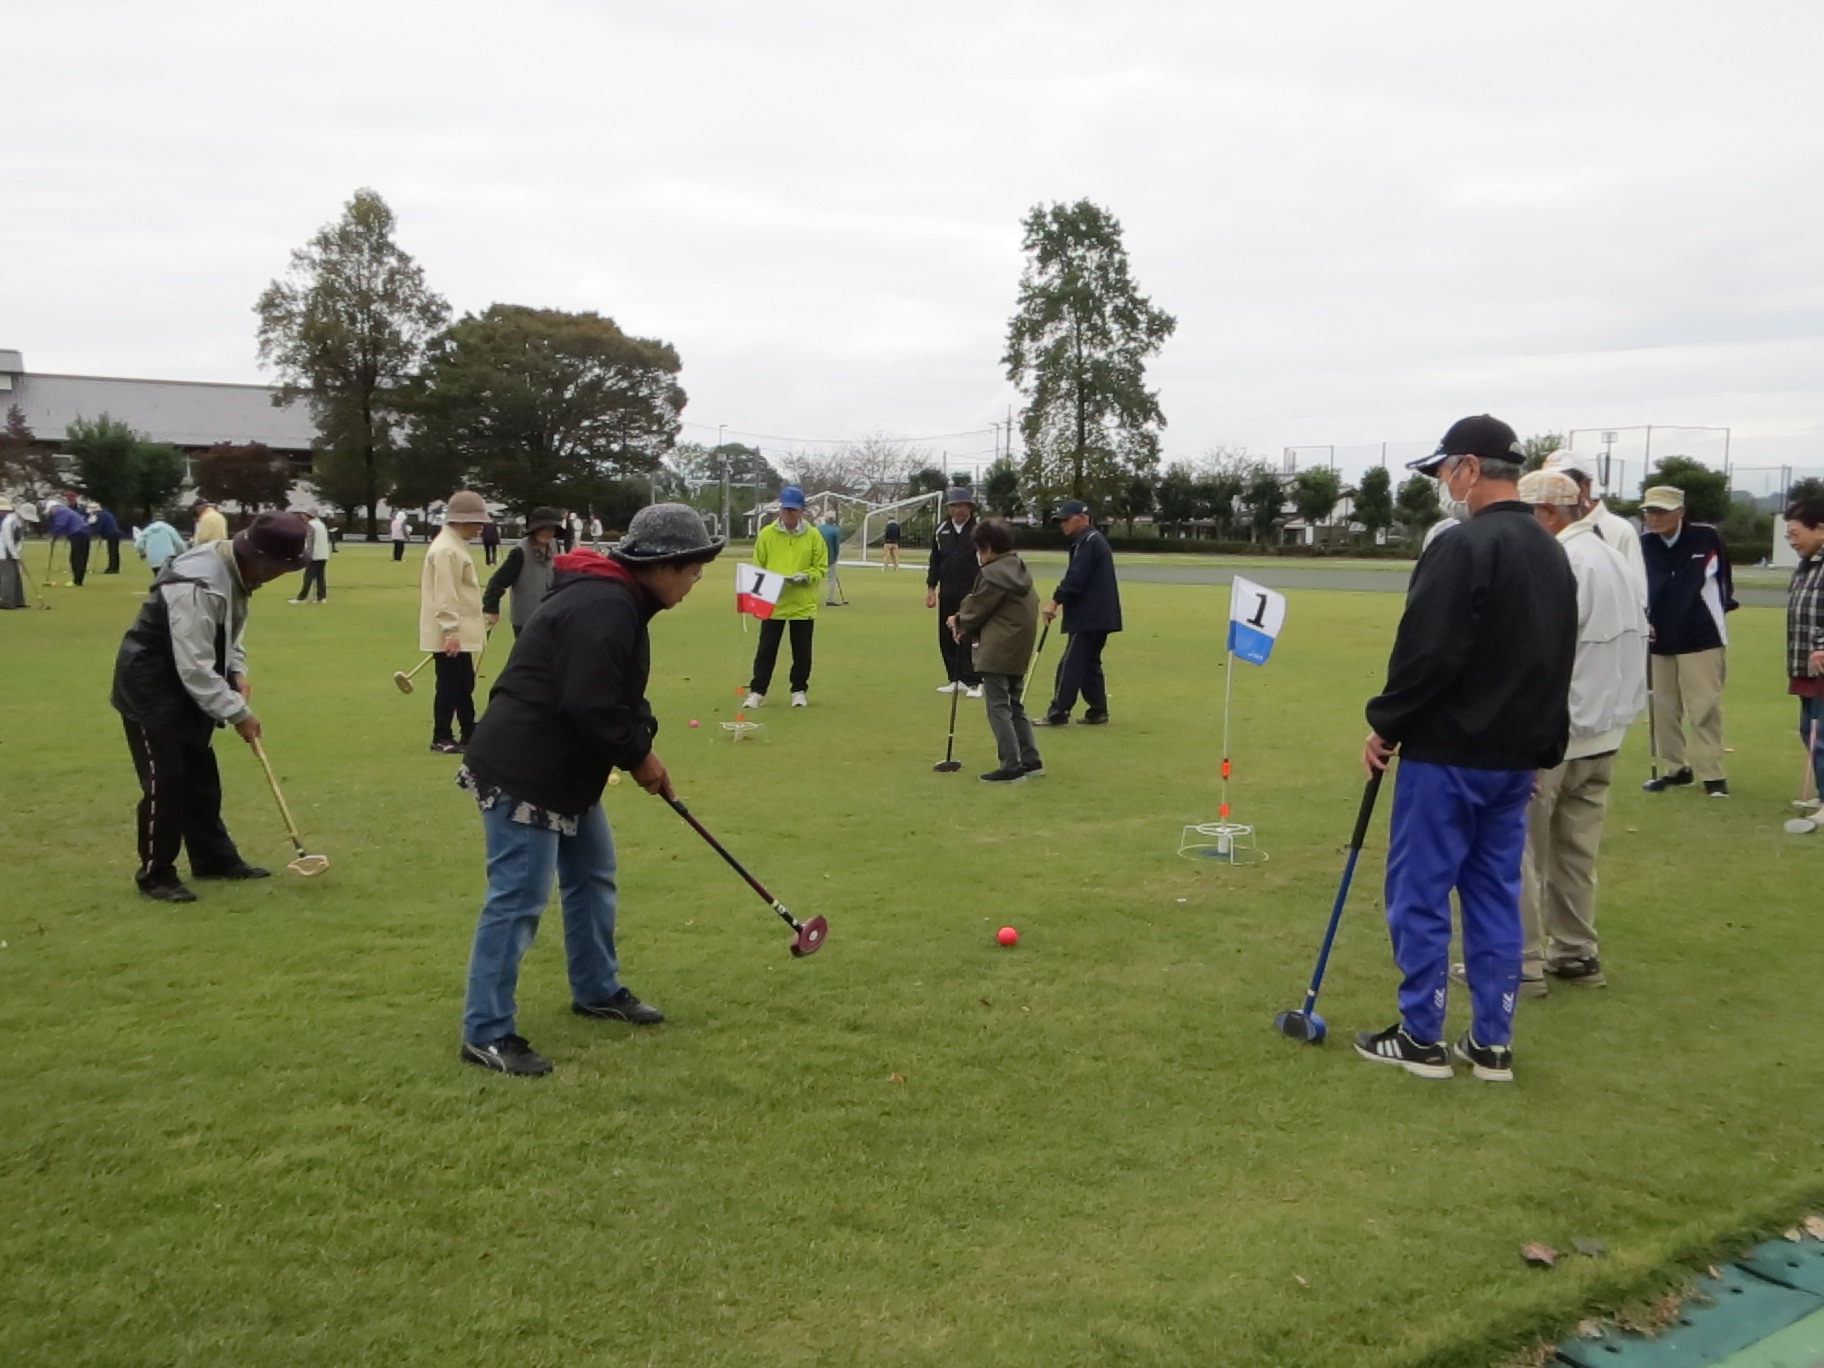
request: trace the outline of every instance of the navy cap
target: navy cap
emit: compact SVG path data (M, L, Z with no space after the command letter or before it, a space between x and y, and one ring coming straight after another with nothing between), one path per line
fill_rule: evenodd
M1052 521L1061 521L1077 515L1087 515L1090 511L1089 506L1081 500L1070 499L1061 504L1053 516Z
M1428 475L1433 475L1446 459L1453 456L1473 455L1481 458L1519 462L1526 458L1515 431L1506 423L1485 414L1461 418L1447 432L1434 453L1407 463L1407 468Z

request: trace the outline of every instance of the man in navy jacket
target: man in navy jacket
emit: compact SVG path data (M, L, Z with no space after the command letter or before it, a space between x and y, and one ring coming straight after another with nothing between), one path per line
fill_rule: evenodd
M1122 630L1121 608L1112 551L1105 537L1094 528L1087 504L1075 499L1063 503L1054 517L1070 542L1070 560L1065 576L1041 611L1047 624L1063 613L1067 642L1056 669L1054 694L1043 718L1034 719L1034 726L1061 726L1067 724L1080 694L1087 708L1079 723L1104 726L1110 719L1102 656L1109 635Z
M1722 761L1723 747L1721 701L1726 672L1726 613L1736 608L1728 556L1716 528L1686 520L1684 490L1669 485L1647 489L1640 508L1647 529L1640 540L1648 581L1648 614L1651 630L1650 673L1657 752L1669 771L1646 781L1642 786L1650 793L1701 781L1708 797L1729 797ZM1691 734L1687 752L1685 727L1688 721Z

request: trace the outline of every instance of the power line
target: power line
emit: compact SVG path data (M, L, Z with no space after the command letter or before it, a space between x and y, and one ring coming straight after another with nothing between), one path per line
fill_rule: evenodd
M901 444L920 443L967 436L977 436L995 429L993 425L963 431L903 437L877 433L861 438L850 437L836 438L783 436L742 430L726 425L713 425L684 419L680 426L714 430L722 433L781 443L809 444L860 445L867 441L878 439Z

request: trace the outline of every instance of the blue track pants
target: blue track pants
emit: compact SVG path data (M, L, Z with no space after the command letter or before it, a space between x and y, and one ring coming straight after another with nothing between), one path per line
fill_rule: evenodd
M1463 950L1472 1003L1472 1031L1481 1045L1509 1045L1523 943L1520 908L1528 807L1534 783L1534 771L1481 770L1401 760L1398 767L1385 886L1387 914L1395 960L1403 976L1398 998L1405 1027L1419 1041L1443 1040L1451 938L1450 894L1455 888L1461 909Z

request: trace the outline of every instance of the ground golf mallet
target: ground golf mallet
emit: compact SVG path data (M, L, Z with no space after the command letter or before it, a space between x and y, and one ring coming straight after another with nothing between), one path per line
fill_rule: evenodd
M1818 830L1819 822L1816 812L1810 809L1810 802L1817 797L1815 781L1815 763L1818 739L1818 722L1813 718L1809 729L1805 771L1802 779L1801 796L1796 805L1807 809L1807 815L1796 816L1783 823L1786 834L1809 834Z
M488 646L491 641L491 629L484 634L484 645L476 655L474 665L476 680L482 678L481 666L486 654Z
M1353 875L1384 773L1377 769L1366 784L1333 909L1304 1003L1301 1009L1284 1011L1275 1016L1275 1026L1283 1035L1312 1044L1322 1044L1326 1037L1327 1026L1323 1018L1314 1012L1314 1007L1347 898Z
M953 758L958 701L964 687L960 680L952 680L951 685L951 697L948 740L946 750L946 758L933 766L934 771L942 773L956 772L961 769L961 762Z
M286 825L288 835L296 852L296 858L287 865L288 870L304 877L312 877L326 871L330 864L326 855L307 853L302 845L296 826L260 740L256 737L251 744L254 753L260 763Z
M411 679L428 664L434 657L436 653L426 653L426 655L409 673L402 671L394 672L393 681L398 689L405 694L410 694L415 691Z
M1026 672L1021 684L1021 698L1023 704L1032 672L1043 652L1051 623L1047 620L1043 626L1039 640L1033 656L1029 662Z
M42 610L50 610L52 605L48 601L37 583L30 574L29 569L22 555L17 563L24 578L36 601L35 606Z
M1647 659L1647 709L1649 725L1650 776L1656 782L1659 778L1655 700L1653 681L1653 657L1649 648Z
M673 797L666 801L748 884L796 933L789 950L793 957L804 957L817 952L827 936L827 920L819 915L801 924L788 909L768 892L688 809L680 799Z

